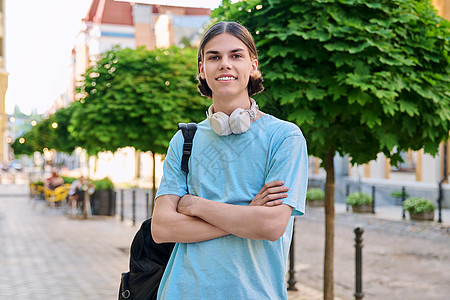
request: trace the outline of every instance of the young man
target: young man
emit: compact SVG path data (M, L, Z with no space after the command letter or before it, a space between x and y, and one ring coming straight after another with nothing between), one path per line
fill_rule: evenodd
M157 299L287 299L285 280L287 256L292 234L293 216L304 214L307 179L307 155L305 139L297 126L261 112L251 96L263 90L261 74L258 69L257 51L252 36L245 27L233 22L221 22L212 26L205 34L200 44L198 60L199 72L199 89L202 94L212 98L213 102L207 113L208 118L199 124L194 140L188 175L180 170L183 142L182 134L178 132L171 141L164 165L164 174L158 192L152 223L152 234L156 242L177 242L162 279Z

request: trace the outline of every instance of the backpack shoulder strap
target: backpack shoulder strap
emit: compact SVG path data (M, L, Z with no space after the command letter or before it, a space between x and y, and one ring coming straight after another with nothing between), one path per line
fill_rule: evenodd
M197 124L193 123L179 123L178 126L178 130L182 129L182 133L184 138L183 153L181 165L181 170L187 173L189 173L188 162L191 154L193 142L193 139L195 135L197 128Z

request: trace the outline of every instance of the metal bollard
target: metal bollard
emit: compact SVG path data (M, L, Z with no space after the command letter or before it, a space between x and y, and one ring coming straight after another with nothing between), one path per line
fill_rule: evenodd
M349 195L350 191L350 186L348 183L346 186L346 197ZM346 210L348 213L349 209L349 206L346 201Z
M438 223L442 223L442 209L443 195L443 191L442 184L446 181L448 177L447 166L447 148L448 142L444 142L443 157L443 178L439 181L438 188L438 197L437 201L438 205Z
M354 228L355 238L355 291L354 296L356 300L358 300L363 299L364 295L362 291L362 251L363 243L362 245L363 238L362 240L362 235L364 231L362 227L358 226Z
M375 214L375 186L372 186L372 200L373 198L372 205L372 214Z
M134 189L132 192L132 225L135 226L136 220L136 192Z
M402 209L402 219L405 220L406 218L405 214L405 210L403 208L403 204L406 199L406 193L404 185L402 188L402 197L401 201Z
M295 291L299 290L295 287L296 282L295 277L295 270L294 257L295 259L294 253L295 249L294 245L295 239L294 240L295 234L295 218L294 216L292 236L289 252L289 274L288 285L287 290Z
M147 215L146 213L147 220L150 216L149 199L149 193L147 190L146 195L146 209Z
M121 193L121 211L120 213L122 223L124 220L124 191L122 188Z

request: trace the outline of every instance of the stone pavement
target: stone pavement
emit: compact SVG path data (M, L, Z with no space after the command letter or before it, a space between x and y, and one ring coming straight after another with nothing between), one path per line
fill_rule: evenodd
M44 203L33 206L28 197L18 194L16 190L12 189L5 191L6 187L0 184L0 193L8 196L0 196L0 299L21 299L25 300L56 299L117 299L117 293L121 272L127 270L128 248L134 235L138 228L124 225L110 217L96 217L88 220L72 219L65 215L59 209L46 207Z
M102 300L117 299L117 295L121 272L128 271L129 249L133 237L140 226L131 226L130 222L121 223L118 218L111 217L95 216L87 220L67 217L61 209L46 207L44 203L33 203L28 196L27 185L0 185L0 300L12 299L17 300L62 300L77 299ZM322 293L315 289L297 283L298 292L289 292L289 300L309 300L322 299Z
M449 299L450 291L450 272L448 268L450 264L450 227L448 221L448 210L444 211L444 223L401 221L401 209L391 208L392 212L380 208L376 209L376 214L356 214L345 211L345 206L336 203L335 232L334 278L335 286L335 295L351 300L355 284L354 272L355 266L354 232L355 224L364 228L363 239L363 286L364 300L381 299L404 300L440 300ZM322 272L324 239L324 208L309 208L304 216L296 218L295 260L296 280L309 287L320 289L322 285L323 276Z
M47 208L42 202L35 206L29 201L27 185L0 185L0 300L7 299L24 300L33 299L117 299L117 293L121 272L128 270L129 248L133 237L139 226L131 226L131 222L120 222L118 218L97 216L84 220L69 217L57 208ZM345 213L345 205L336 204L337 221L350 224L357 222L365 222L365 226L381 227L384 231L401 234L402 236L417 235L418 231L426 233L427 239L437 240L442 238L442 230L449 230L450 215L448 209L443 212L444 223L440 225L433 223L406 225L402 222L392 222L388 220L401 220L401 209L377 207L377 214L361 216ZM296 276L298 292L288 292L290 300L309 300L322 299L320 275L314 274L305 269L304 261L308 250L303 248L318 243L315 239L302 244L300 239L304 236L301 230L304 228L311 232L320 225L319 215L324 214L322 209L310 209L307 215L297 223L296 246ZM345 295L346 299L351 299L352 287L349 287L339 295ZM314 271L321 272L322 267L319 261L314 267ZM336 260L336 266L339 271L340 262L339 251ZM310 239L324 236L320 233L311 235ZM337 288L339 292L339 276L337 276ZM311 250L318 254L321 250ZM340 242L336 241L338 251Z

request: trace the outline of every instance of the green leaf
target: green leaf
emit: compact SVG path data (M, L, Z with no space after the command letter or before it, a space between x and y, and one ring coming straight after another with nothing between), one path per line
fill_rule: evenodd
M373 111L367 110L363 110L361 116L361 124L365 124L366 125L370 128L372 129L375 125L381 126L382 124L380 117L376 115Z
M311 101L314 100L320 100L324 98L327 94L326 93L323 89L318 88L316 85L310 84L307 86L309 87L306 91L305 93L307 98Z
M413 117L415 115L419 115L419 110L417 104L416 104L412 102L408 102L404 100L400 100L399 103L400 112L406 112L409 116Z

